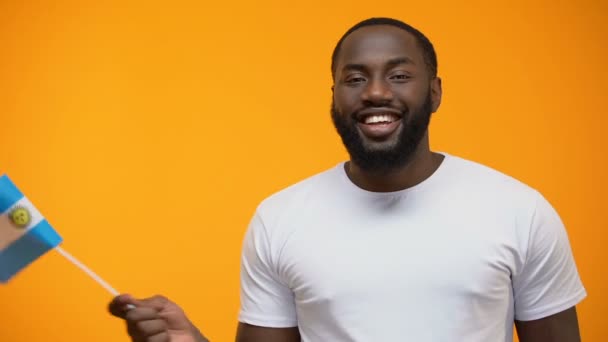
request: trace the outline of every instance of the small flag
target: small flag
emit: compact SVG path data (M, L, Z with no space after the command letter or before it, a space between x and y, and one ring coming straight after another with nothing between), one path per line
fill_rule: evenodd
M0 283L8 282L11 278L41 256L61 243L62 239L41 214L19 190L7 176L0 176Z

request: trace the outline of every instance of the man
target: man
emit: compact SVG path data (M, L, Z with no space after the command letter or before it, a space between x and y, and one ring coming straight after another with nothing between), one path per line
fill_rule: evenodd
M238 342L345 341L512 341L514 324L521 342L571 342L580 340L575 306L586 296L575 265L565 230L557 213L541 194L516 180L484 166L448 154L429 151L428 125L432 114L439 108L442 92L434 47L422 33L400 21L375 17L353 26L338 43L332 58L333 89L332 120L350 156L350 161L300 182L264 200L258 208L247 231L243 248L241 278L241 306L237 336ZM161 297L138 300L126 295L117 297L109 307L114 315L125 318L133 341L199 342L205 340L175 303Z

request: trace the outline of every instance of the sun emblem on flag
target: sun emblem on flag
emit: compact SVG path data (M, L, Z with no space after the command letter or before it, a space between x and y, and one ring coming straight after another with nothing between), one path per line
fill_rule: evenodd
M17 227L21 228L25 228L31 221L31 215L27 208L26 208L22 206L18 206L11 210L8 215L12 223L16 225Z

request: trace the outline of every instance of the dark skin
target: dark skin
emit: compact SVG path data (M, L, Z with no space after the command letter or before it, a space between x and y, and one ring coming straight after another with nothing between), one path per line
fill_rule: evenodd
M576 310L574 306L557 314L540 319L531 321L515 321L515 324L518 336L520 342L530 342L534 341L545 342L577 342L581 340Z
M428 93L431 92L432 112L437 110L441 102L442 91L440 77L430 78L422 53L414 37L405 31L391 26L373 26L362 28L354 32L344 40L337 62L333 90L334 102L337 109L346 115L366 107L384 108L401 111L405 109L413 109L422 107ZM403 167L379 174L366 172L352 161L347 163L346 172L353 183L366 190L377 192L389 192L405 189L420 183L431 175L441 164L444 156L430 151L428 131L415 151L409 163ZM397 139L399 128L393 134L380 140L368 138L363 133L359 133L367 147L377 150L391 147ZM400 120L409 120L406 116Z
M345 39L337 61L333 90L334 104L339 111L345 115L370 106L399 110L420 108L430 92L433 113L440 107L442 93L441 80L431 75L423 58L423 54L414 37L406 31L390 26L369 26L357 30ZM134 342L207 342L177 305L161 297L139 301L129 296L124 295L116 298L110 305L111 313L126 320L129 332ZM388 192L409 188L428 178L442 164L443 156L430 150L428 130L407 165L380 174L366 171L351 161L346 164L346 172L354 184L369 191ZM555 315L532 321L514 321L520 342L573 342L580 341L576 310L572 307ZM297 327L287 328L268 328L238 323L236 342L299 342L301 338ZM372 139L359 132L366 146L370 149L391 148L396 140L399 127L395 132L381 139ZM125 309L126 304L133 304L135 309ZM406 116L400 120L409 120Z
M133 342L209 342L189 320L181 308L170 300L162 296L155 296L148 298L139 300L129 295L119 295L109 305L109 310L112 315L124 319L127 327L127 331Z

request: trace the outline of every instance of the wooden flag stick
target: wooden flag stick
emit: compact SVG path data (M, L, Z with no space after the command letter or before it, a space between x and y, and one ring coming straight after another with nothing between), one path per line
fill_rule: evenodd
M119 295L119 292L110 285L85 265L78 260L59 246L55 247L55 251L56 250L73 264L79 268L87 274L94 280L109 292L115 297Z

